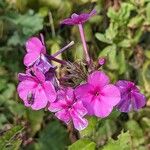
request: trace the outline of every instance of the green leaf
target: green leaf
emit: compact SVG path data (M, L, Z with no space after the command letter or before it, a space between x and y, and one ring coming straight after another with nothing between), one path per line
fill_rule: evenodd
M109 69L114 70L118 69L117 54L116 45L110 45L112 46L108 46L101 51L103 52L100 52L99 57L108 57L108 61L107 65Z
M124 133L122 132L118 137L118 139L116 140L110 139L107 144L102 150L131 150L131 138L129 132Z
M138 16L136 16L131 19L130 20L128 24L128 27L133 28L137 28L138 27L143 23L144 17L142 16L136 15Z
M132 137L132 140L134 147L138 147L142 145L143 144L145 139L144 140L144 135L143 131L139 125L135 120L131 120L126 123L126 127L129 131Z
M147 19L149 22L150 24L150 3L148 3L146 7L146 13Z
M150 61L146 61L143 66L141 73L143 82L144 83L144 87L147 92L150 92Z
M77 149L84 150L95 150L96 148L96 144L93 142L87 139L81 139L77 141L70 146L69 146L68 150L79 150Z
M106 38L107 39L111 41L113 41L116 37L118 33L118 25L116 24L110 23L109 28L107 29L105 34Z
M31 135L34 136L38 130L39 131L41 129L42 121L43 123L44 112L42 111L35 111L28 109L26 111L27 118L30 124L32 130Z
M119 47L128 48L126 47L131 47L131 40L127 39L125 39L120 42L118 44Z
M125 54L124 50L120 50L122 51L119 51L119 53L117 57L118 57L119 70L119 74L122 74L126 72L126 63Z
M20 147L21 141L20 139L17 139L17 135L23 130L23 127L21 126L16 126L14 127L13 127L9 130L4 133L5 134L1 136L0 139L0 149L2 150L6 149L5 150L7 149L12 150L18 149L19 145Z
M57 121L53 121L51 122L40 132L39 136L40 136L38 140L37 138L37 143L33 145L35 150L63 150L67 147L66 146L70 144L70 142L68 138L69 136L66 129Z
M17 29L21 29L21 32L17 30L12 36L13 37L10 37L8 41L8 45L11 45L24 44L25 40L30 36L31 36L43 28L43 19L40 15L36 14L34 14L34 12L30 10L31 11L29 11L25 14L23 14L23 15L12 12L7 14L6 18L10 23L14 24ZM13 40L15 39L16 41ZM18 40L21 39L20 41Z
M106 43L111 44L113 42L111 41L107 39L106 39L105 35L100 33L96 33L95 35L98 40L103 42Z

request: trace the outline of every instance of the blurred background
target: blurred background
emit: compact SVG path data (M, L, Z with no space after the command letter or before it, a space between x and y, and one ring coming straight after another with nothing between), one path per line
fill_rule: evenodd
M150 60L150 0L0 0L0 150L16 150L20 149L31 150L64 150L80 137L88 138L96 144L92 147L85 150L92 150L96 147L100 150L106 145L105 150L128 150L126 141L130 139L131 150L150 150ZM29 108L25 108L16 91L16 87L18 82L17 75L20 72L24 72L25 68L23 65L23 57L25 53L25 43L28 38L32 36L39 36L40 32L44 35L48 53L52 54L74 39L75 45L68 51L59 57L71 61L77 60L83 58L82 47L77 26L64 26L60 25L60 21L68 17L74 12L90 12L94 7L97 11L97 15L93 17L85 23L84 28L90 54L95 60L100 57L106 57L107 61L104 67L105 70L113 82L119 79L126 79L131 80L138 84L141 90L147 96L147 103L144 108L137 112L123 113L113 112L111 116L103 120L92 117L89 120L89 127L80 133L76 133L69 126L67 127L52 116L50 112L46 111L33 111ZM116 140L121 131L128 131L129 135L121 135L119 140L117 149L111 144L106 143L112 138ZM78 147L70 146L69 149L74 150L81 150L82 144Z

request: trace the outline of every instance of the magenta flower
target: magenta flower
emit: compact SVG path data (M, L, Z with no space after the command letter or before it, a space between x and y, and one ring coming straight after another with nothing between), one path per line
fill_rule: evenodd
M82 24L89 20L90 18L91 17L96 14L96 10L93 10L89 13L83 13L79 15L75 13L71 15L71 18L64 19L61 23L61 24L72 25L77 25Z
M69 124L72 120L74 125L77 130L82 130L87 127L88 123L86 119L82 118L87 114L87 111L83 105L81 101L77 101L74 94L74 90L72 88L68 87L68 88L61 90L60 89L57 93L57 98L55 102L51 103L50 104L49 108L48 108L51 112L55 112L55 116L59 119L63 121L67 124Z
M30 67L34 65L34 67L36 67L44 73L45 73L50 69L55 67L51 65L50 61L53 60L62 64L64 64L64 62L63 61L56 58L55 57L60 54L65 50L74 44L73 40L72 42L71 42L67 45L61 49L51 56L52 55L47 55L46 52L46 48L44 44L44 39L42 35L41 37L42 43L39 38L35 37L31 37L26 43L26 47L27 53L24 58L24 64L28 67Z
M116 107L122 112L128 112L133 109L133 110L137 110L141 108L145 105L146 101L146 100L145 96L141 93L140 92L139 90L133 82L124 80L121 80L117 82L116 85L119 89L121 93L121 99L117 106Z
M78 25L80 33L80 36L81 38L84 51L86 60L89 65L91 61L89 56L86 42L83 28L83 22L84 24L87 20L91 19L89 18L96 14L96 10L93 10L89 13L83 13L79 15L75 13L71 15L71 18L66 19L61 22L61 24L72 25Z
M98 71L96 71L94 72L88 76L88 78L87 83L80 85L75 89L75 95L77 99L82 101L84 106L87 110L89 115L95 115L98 117L102 117L102 118L106 117L110 114L113 109L114 106L117 105L120 100L120 93L117 87L111 84L109 84L109 80L108 76L105 75L105 73Z
M34 72L34 76L28 73L29 74L19 74L18 77L20 81L19 85L18 86L17 90L19 94L19 96L23 101L26 107L30 107L34 110L38 110L46 107L49 101L50 102L54 102L56 98L56 92L54 87L50 81L46 81L45 78L44 74L37 70Z
M27 53L24 58L24 62L25 66L29 67L30 66L34 64L39 57L40 59L40 55L42 54L46 54L46 49L43 43L36 37L33 37L29 39L26 43L26 49Z

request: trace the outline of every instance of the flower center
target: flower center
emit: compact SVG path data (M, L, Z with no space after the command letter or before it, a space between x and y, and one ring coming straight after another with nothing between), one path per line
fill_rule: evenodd
M95 92L95 96L99 96L100 93L97 91Z
M34 101L34 94L30 92L27 97L28 104L29 104L33 105Z

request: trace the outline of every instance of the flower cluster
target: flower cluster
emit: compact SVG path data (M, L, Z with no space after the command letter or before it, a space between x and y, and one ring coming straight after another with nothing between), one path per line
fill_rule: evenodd
M37 37L33 37L29 39L26 43L26 54L24 58L24 64L26 67L26 73L18 73L19 84L17 89L19 96L23 101L26 107L30 107L34 110L38 110L46 108L51 112L53 112L57 118L68 124L72 122L77 130L82 130L88 126L88 122L85 117L86 115L95 116L103 118L108 116L113 110L115 108L122 112L128 112L132 110L137 110L141 108L145 105L145 97L134 83L130 81L120 80L115 84L111 84L108 76L101 70L101 66L106 63L106 58L101 58L97 61L98 67L95 66L92 59L89 55L87 46L84 34L83 25L89 18L96 14L96 10L93 10L89 13L85 13L78 15L79 14L74 14L69 18L61 22L61 24L74 25L78 25L80 33L82 43L86 62L84 62L82 68L77 66L72 64L71 71L66 76L58 78L57 75L57 66L52 65L52 61L55 61L59 63L65 68L69 64L66 61L58 59L55 57L74 44L74 42L71 42L66 46L54 54L52 55L47 54L43 36L41 34L41 39ZM75 75L76 79L82 77L79 83L73 85L72 87L68 84L62 84L61 80L66 80L70 81L69 77L73 78ZM87 72L84 74L84 70Z

